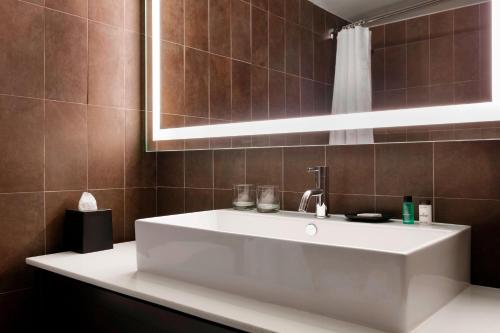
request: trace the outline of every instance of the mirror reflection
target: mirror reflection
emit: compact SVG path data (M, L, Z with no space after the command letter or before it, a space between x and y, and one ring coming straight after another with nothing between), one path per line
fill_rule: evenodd
M491 101L491 2L455 0L407 1L395 0L360 2L345 0L310 0L267 1L211 0L207 1L161 1L161 64L162 128L169 128L248 121L349 113L483 102ZM354 130L295 134L153 142L148 138L148 150L169 150L337 144L363 144L389 142L483 139L500 138L500 124L496 123L469 124ZM147 38L147 49L150 49L151 38ZM151 122L150 112L146 121Z

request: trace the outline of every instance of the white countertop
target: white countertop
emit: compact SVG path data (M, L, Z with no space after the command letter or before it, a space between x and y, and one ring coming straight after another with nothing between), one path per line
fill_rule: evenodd
M297 332L320 333L324 332L345 333L373 333L381 331L293 309L275 305L179 281L137 271L136 261L135 242L116 244L113 250L84 254L66 252L36 257L27 258L26 262L30 265L71 278L116 292L183 312L195 316L236 328L252 332ZM447 305L415 329L411 333L468 333L472 332L495 333L500 332L500 289L496 289L478 286L471 286Z

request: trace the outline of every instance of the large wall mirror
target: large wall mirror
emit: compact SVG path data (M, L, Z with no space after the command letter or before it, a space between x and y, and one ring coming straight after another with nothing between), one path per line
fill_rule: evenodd
M497 82L499 67L494 59L500 59L499 23L494 18L499 10L498 1L456 0L356 0L147 0L146 5L146 139L148 151L311 145L490 139L500 139L500 86Z

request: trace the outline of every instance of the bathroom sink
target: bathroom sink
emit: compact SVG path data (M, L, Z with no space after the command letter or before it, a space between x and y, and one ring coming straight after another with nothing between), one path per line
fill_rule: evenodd
M309 214L286 212L266 214L228 210L209 211L137 220L135 226L138 270L161 275L252 298L356 323L390 332L408 332L448 302L469 284L470 264L470 228L466 226L443 224L427 225L403 225L400 221L377 225L347 222L340 215L321 220Z

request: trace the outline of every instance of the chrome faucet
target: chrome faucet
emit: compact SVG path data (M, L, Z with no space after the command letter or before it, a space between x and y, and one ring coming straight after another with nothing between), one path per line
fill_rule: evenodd
M316 197L316 218L325 218L329 216L328 212L329 198L329 172L328 167L322 166L313 167L307 169L309 173L315 173L315 178L316 188L305 191L302 197L299 207L298 212L306 212L309 203L310 197Z

